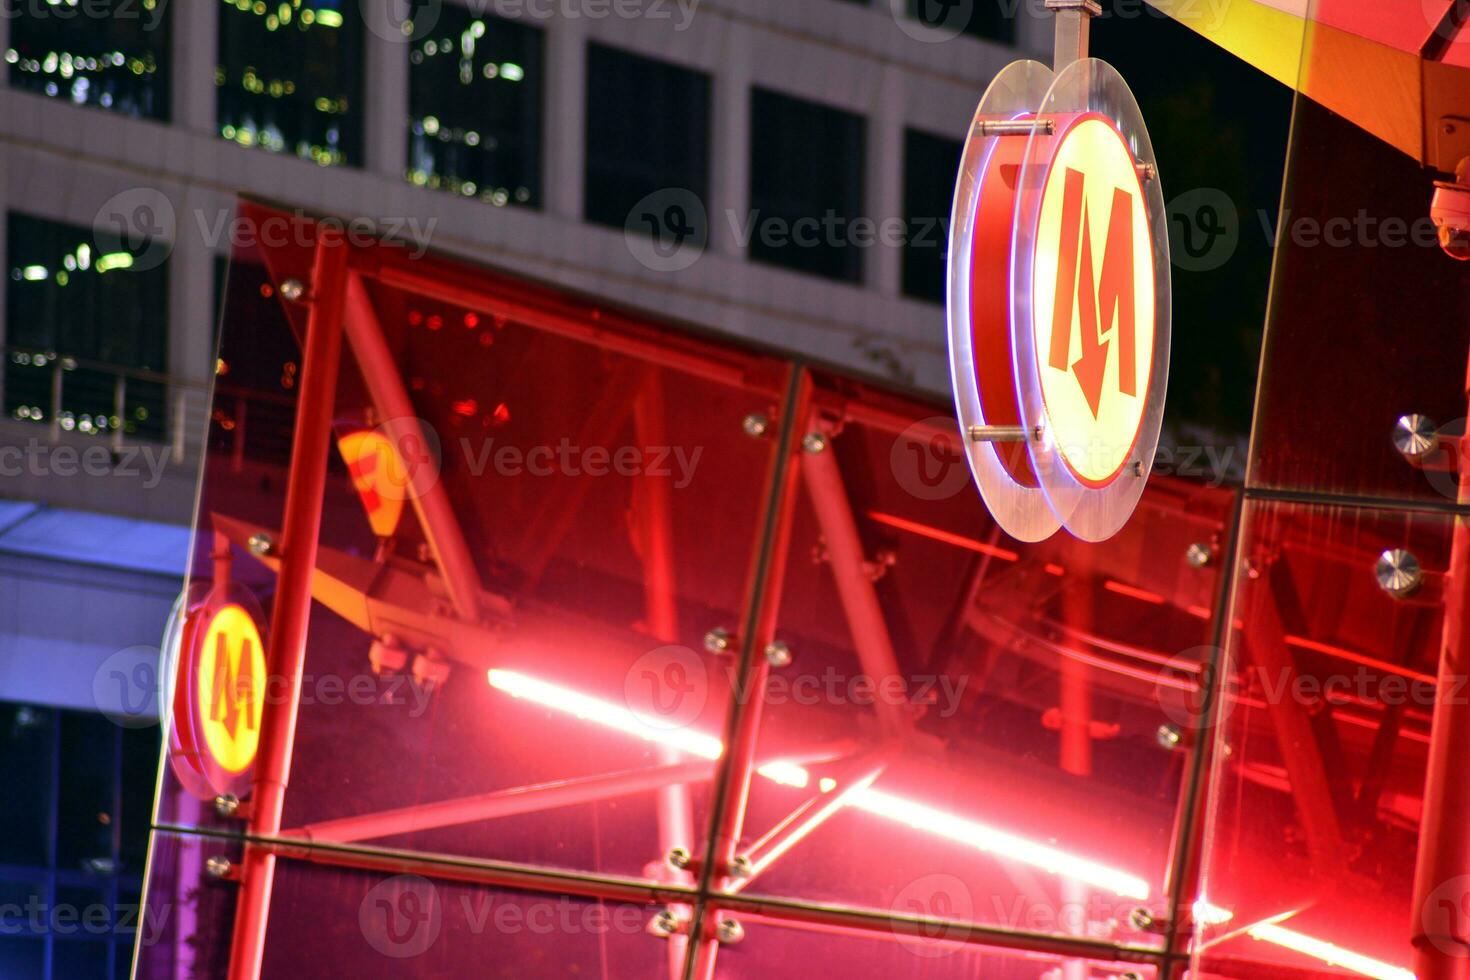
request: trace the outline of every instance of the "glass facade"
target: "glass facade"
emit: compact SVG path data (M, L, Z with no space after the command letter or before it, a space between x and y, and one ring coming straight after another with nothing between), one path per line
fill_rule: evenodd
M167 368L167 242L104 229L87 229L9 211L6 222L8 273L6 280L7 358L5 364L5 414L11 418L58 425L62 430L97 435L120 433L156 439L163 433L165 407L162 374Z
M416 185L445 190L496 205L514 204L535 207L541 203L544 30L497 17L481 16L454 2L442 5L432 31L409 41L410 114L408 179Z
M157 768L158 729L121 727L100 714L0 702L0 772L11 791L0 815L0 974L20 980L68 980L81 977L122 978L129 976L135 935L152 927L140 920L141 895L152 793L143 776Z
M220 136L239 144L297 156L324 165L361 164L363 123L363 21L356 4L342 0L291 0L276 4L235 0L221 4L219 16L219 55L215 81L218 89L217 118Z
M6 2L4 14L9 23L10 46L6 52L11 86L78 104L96 106L132 116L167 121L170 113L170 11L169 4L155 0L94 0L85 4Z
M584 214L588 221L622 229L638 202L652 194L674 190L688 191L701 201L708 200L711 78L705 74L594 43L588 46L586 109L586 176Z
M861 282L863 249L853 231L862 215L866 124L862 116L759 88L752 89L750 141L750 202L748 255L754 260L841 281Z

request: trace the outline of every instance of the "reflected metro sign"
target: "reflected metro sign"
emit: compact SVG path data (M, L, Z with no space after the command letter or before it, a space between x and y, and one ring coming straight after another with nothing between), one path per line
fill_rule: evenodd
M181 615L183 621L171 624L165 641L176 661L176 686L172 700L174 723L170 725L170 765L192 795L208 801L226 793L244 797L259 748L261 716L268 688L265 649L256 616L244 604L211 596Z
M948 309L951 369L957 413L970 465L984 499L1004 531L1021 540L1041 540L1063 527L1085 540L1103 540L1121 529L1143 491L1157 442L1167 378L1170 323L1168 243L1156 165L1137 105L1116 71L1096 59L1081 59L1056 74L1036 61L1016 62L997 75L975 113L958 176L950 234Z

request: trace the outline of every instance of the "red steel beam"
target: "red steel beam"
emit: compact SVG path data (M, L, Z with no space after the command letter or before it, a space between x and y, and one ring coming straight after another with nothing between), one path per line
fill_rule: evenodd
M283 837L335 843L349 843L596 802L711 778L714 766L710 761L704 760L546 782L307 825L279 833Z
M324 231L315 250L311 285L311 305L307 326L281 537L277 545L280 561L268 643L267 672L285 685L278 698L267 699L261 713L259 747L252 787L249 829L253 836L272 836L279 831L293 749L311 605L311 585L316 563L342 341L343 307L349 249L340 235ZM229 965L229 980L258 980L261 968L274 871L274 854L249 844L245 847Z
M346 334L381 421L390 429L389 438L401 453L406 436L418 439L417 446L425 446L421 425L362 280L358 275L349 275L346 290ZM410 481L408 495L458 617L471 624L479 620L481 582L441 479Z

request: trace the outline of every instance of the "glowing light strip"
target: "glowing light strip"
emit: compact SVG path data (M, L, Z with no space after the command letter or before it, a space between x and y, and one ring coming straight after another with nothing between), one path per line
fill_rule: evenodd
M1122 896L1144 901L1150 897L1149 884L1142 878L1038 842L883 791L868 788L853 794L847 805L919 830L1051 873L1075 879ZM514 671L492 669L487 673L490 685L509 694L648 741L667 745L703 758L719 759L724 747L718 738L680 728L662 728L647 724L629 709ZM764 777L787 786L806 787L810 774L800 765L778 761L764 764L756 771Z
M1275 921L1267 921L1248 928L1244 933L1252 938L1288 949L1319 960L1331 966L1339 966L1375 980L1416 980L1412 971L1343 948L1331 942L1283 927ZM1233 919L1233 913L1201 899L1195 905L1196 921L1207 924L1222 924Z

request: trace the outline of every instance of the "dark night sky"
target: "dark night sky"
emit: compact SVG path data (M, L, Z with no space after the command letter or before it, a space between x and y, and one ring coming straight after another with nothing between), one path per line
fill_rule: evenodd
M1093 24L1092 54L1115 65L1130 84L1139 102L1155 148L1166 202L1197 188L1215 189L1223 193L1238 215L1240 244L1218 268L1196 271L1175 266L1173 274L1173 342L1167 422L1180 439L1179 426L1200 426L1226 437L1244 438L1249 431L1273 250L1264 227L1276 227L1293 98L1291 90L1179 24L1132 0L1119 8L1127 14L1106 14ZM1177 239L1187 214L1171 213L1171 248L1177 259L1182 243ZM1214 194L1196 200L1225 200Z

